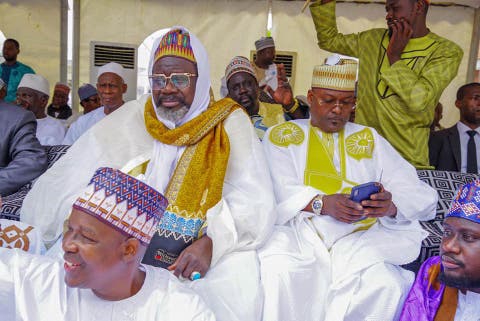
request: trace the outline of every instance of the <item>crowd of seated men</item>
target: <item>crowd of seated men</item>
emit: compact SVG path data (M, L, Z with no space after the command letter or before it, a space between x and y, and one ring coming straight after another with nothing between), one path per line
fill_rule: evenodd
M456 74L463 52L453 42L432 33L425 24L430 0L386 0L387 29L366 30L360 34L342 35L336 29L335 0L317 0L309 4L321 48L338 53L311 69L311 85L304 99L295 96L282 64L275 64L275 41L269 36L255 41L257 52L254 60L235 55L226 66L218 100L212 95L209 56L200 39L183 26L169 28L155 39L149 62L150 93L130 102L123 99L128 86L122 65L113 61L99 68L96 86L86 84L77 89L84 115L73 115L68 102L70 87L57 82L50 104L50 82L16 59L21 45L14 39L6 39L3 48L4 63L0 67L0 204L28 183L30 188L16 222L0 216L0 291L2 316L9 320L308 320L480 320L480 208L480 179L459 187L444 218L439 255L428 258L415 273L403 267L417 259L426 233L418 222L435 218L438 198L437 191L417 178L419 168L479 174L480 83L469 83L458 89L455 105L460 111L460 121L451 128L438 130L433 118L440 95ZM47 156L49 146L69 145L68 151L52 165ZM408 63L413 51L423 58L416 64ZM378 62L379 49L385 58Z

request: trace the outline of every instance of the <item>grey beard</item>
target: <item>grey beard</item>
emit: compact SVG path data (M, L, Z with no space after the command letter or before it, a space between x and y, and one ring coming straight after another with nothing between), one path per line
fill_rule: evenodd
M185 105L180 108L175 110L168 109L161 106L157 107L157 112L159 116L163 118L173 122L176 126L180 122L189 110L188 106Z

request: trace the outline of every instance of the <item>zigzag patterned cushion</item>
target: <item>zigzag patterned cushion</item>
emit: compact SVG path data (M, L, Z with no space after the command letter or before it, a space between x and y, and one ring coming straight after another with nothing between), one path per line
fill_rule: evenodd
M443 233L442 222L443 224L444 215L449 209L450 203L454 196L456 191L460 185L470 182L480 177L478 175L465 173L431 170L418 170L417 175L421 180L437 190L439 198L437 205L437 212L434 220L423 222L419 222L422 226L430 235L423 241L421 251L417 260L404 267L412 270L417 271L422 263L428 258L439 254L439 247Z
M0 218L3 218L11 220L19 221L20 209L22 205L23 200L32 186L32 183L28 183L21 188L16 192L10 195L6 196L2 198L2 205L0 209ZM61 157L65 154L70 146L68 145L58 145L54 146L45 146L47 154L48 164L48 169Z

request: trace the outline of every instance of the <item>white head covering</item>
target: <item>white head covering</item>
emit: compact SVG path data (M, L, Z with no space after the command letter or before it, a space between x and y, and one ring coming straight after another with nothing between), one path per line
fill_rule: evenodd
M36 74L25 74L22 78L18 86L18 88L22 88L22 87L36 90L48 96L50 95L49 90L49 83L47 79L40 75Z
M180 29L190 33L190 42L197 64L198 77L197 79L195 96L189 110L177 126L179 126L194 118L206 110L210 102L210 96L209 92L211 84L210 81L210 69L208 61L207 52L197 37L184 27L180 26L175 26L163 32L155 41L152 49L149 66L149 73L151 74L153 68L156 50L161 40L166 33L173 29ZM181 146L167 145L155 140L151 160L148 165L145 175L145 179L148 184L159 191L164 192L167 186L178 161L183 153L185 147ZM173 122L162 117L156 112L158 119L170 129L177 127ZM156 109L155 103L152 92L152 101Z
M115 62L110 62L102 66L98 69L97 80L102 74L107 73L113 73L121 77L125 83L124 69L123 66Z
M211 86L210 73L210 67L206 50L198 38L183 26L174 26L169 29L164 31L154 42L150 56L149 69L149 74L151 74L153 68L156 50L160 43L160 42L164 35L173 29L179 29L188 32L190 35L190 43L197 63L198 79L197 77L195 96L189 110L184 117L179 123L178 126L182 125L200 114L207 109L210 101L210 96L209 91ZM170 129L177 127L173 122L162 117L157 113L157 118ZM152 101L155 107L157 107L153 98L153 91L152 93Z

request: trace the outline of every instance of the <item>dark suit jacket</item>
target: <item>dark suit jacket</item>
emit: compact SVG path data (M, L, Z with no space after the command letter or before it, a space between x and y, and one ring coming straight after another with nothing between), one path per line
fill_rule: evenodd
M456 125L449 128L431 133L429 141L429 151L430 165L434 166L437 170L455 171L460 172L461 170L461 150L459 134Z
M36 178L46 170L47 166L47 157L45 148L41 146L36 137L36 129L37 125L35 117L33 113L25 110L21 107L0 101L0 195L7 195L16 191L22 186Z

